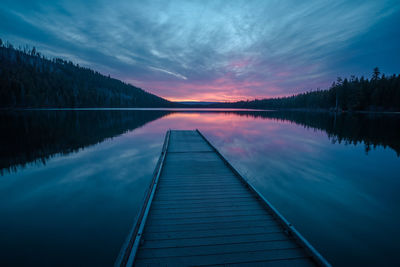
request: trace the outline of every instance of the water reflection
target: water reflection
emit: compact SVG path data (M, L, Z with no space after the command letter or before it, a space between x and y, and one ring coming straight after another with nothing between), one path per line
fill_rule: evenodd
M107 110L71 110L67 111L57 110L50 111L42 110L26 111L0 112L0 124L2 128L0 139L0 172L9 171L15 171L19 168L23 167L28 163L40 163L45 164L48 159L60 153L65 155L83 148L99 143L105 140L122 134L130 130L133 130L170 113L169 111L157 110L145 111Z
M75 110L64 111L60 110L48 111L36 111L0 112L0 120L2 128L0 139L0 173L15 171L29 163L40 163L45 164L48 159L57 154L67 154L78 151L79 149L99 143L105 140L142 126L152 121L174 113L186 114L192 117L202 118L199 120L218 120L218 117L205 117L200 114L233 114L249 118L268 119L291 122L309 128L325 131L329 139L334 143L356 144L363 143L367 153L375 146L391 147L400 157L400 121L398 115L346 114L338 115L330 113L320 112L246 111L209 111L205 110L180 112L171 110Z
M371 114L347 113L339 115L334 113L318 112L281 112L269 112L266 116L262 116L276 119L284 121L288 121L308 127L325 131L333 143L339 143L344 142L347 144L353 144L364 143L367 154L372 147L381 146L385 147L387 146L393 149L400 157L400 114Z
M115 124L110 121L103 121L90 128L90 117L85 121L88 125L77 127L77 120L72 132L62 125L68 122L56 122L59 129L52 132L44 132L52 128L45 123L41 124L43 128L35 128L34 132L39 135L42 129L45 137L51 138L47 144L45 138L24 136L18 145L21 149L16 158L20 159L25 156L22 149L25 144L30 150L25 151L29 160L44 155L46 164L29 164L15 172L5 172L0 178L0 266L112 266L114 261L135 217L141 200L149 182L162 145L164 133L140 127L110 139L113 134L121 133L130 127L136 127L142 124L140 118L132 119L128 116ZM29 142L36 139L42 142L35 146ZM89 145L84 149L76 149L82 146ZM90 145L104 139L108 138L95 145ZM120 129L112 130L113 125ZM99 115L100 119L108 116ZM68 153L74 149L75 153ZM127 124L121 123L126 120Z
M165 132L169 129L200 129L232 163L260 191L335 265L376 265L382 263L389 265L400 264L397 255L400 246L397 241L400 235L397 223L400 219L399 201L400 173L399 149L400 137L400 119L398 115L345 114L337 116L325 113L245 111L190 111L180 112L169 110L142 111L134 110L82 110L78 111L48 111L0 112L1 131L0 146L0 161L3 174L0 178L0 265L67 266L83 265L111 266L130 228L160 152Z

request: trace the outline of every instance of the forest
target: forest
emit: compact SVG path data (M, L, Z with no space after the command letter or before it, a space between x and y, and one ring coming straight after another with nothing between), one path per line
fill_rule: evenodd
M87 68L82 67L69 61L57 58L49 59L37 52L35 48L29 49L30 48L16 49L11 43L3 44L0 38L0 108L48 108L77 107L81 108L92 107L169 107L175 104L141 89Z
M171 102L148 92L142 89L113 78L103 75L98 72L59 58L49 59L37 52L35 48L15 48L9 43L4 44L0 38L0 108L55 108L136 107L172 107L225 108L270 109L295 109L345 111L400 111L400 75L386 76L380 73L379 69L375 68L370 78L361 77L339 78L326 90L316 90L285 97L210 104L206 105L189 105Z
M275 98L247 101L242 101L231 103L224 103L213 106L236 108L271 109L305 109L316 110L314 109L337 111L400 111L400 75L386 76L380 73L379 68L375 68L370 79L362 77L339 78L331 86L328 90L321 90L311 91L287 97Z

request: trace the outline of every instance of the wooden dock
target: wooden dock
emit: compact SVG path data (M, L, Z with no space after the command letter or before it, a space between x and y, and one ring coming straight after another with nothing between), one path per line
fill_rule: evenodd
M143 202L143 206L115 264L117 266L190 266L213 265L280 266L331 266L264 197L239 174L199 131L173 131L167 132L162 152L154 173L153 179Z

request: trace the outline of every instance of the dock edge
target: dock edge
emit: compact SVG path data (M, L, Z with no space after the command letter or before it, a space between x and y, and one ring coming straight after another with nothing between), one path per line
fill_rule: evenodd
M144 198L142 202L141 209L137 214L133 225L130 231L126 240L123 245L117 258L114 264L115 267L133 266L134 261L146 221L151 205L157 186L159 179L164 163L165 158L169 143L170 134L171 130L168 130L165 136L164 143L162 149L161 154L157 163L153 174L153 178L145 194Z

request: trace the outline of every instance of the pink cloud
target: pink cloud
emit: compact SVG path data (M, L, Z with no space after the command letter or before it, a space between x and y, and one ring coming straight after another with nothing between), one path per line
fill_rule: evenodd
M279 91L279 88L267 82L252 80L235 80L230 74L211 81L203 82L199 81L195 82L185 81L171 81L167 82L155 81L146 81L141 83L142 87L158 95L174 101L234 101L250 99L272 97L266 92L271 91ZM265 93L260 93L260 90L252 90L255 88L266 88Z
M291 66L282 63L266 62L258 61L253 58L242 58L231 60L220 69L215 71L210 77L190 77L186 80L172 78L167 76L162 79L159 77L148 77L143 80L131 78L124 79L129 82L162 97L172 101L219 101L223 102L228 101L232 101L247 100L287 96L313 89L321 88L321 84L325 84L323 88L327 88L330 83L325 81L319 76L311 75L319 68L318 64L311 64L305 67Z

